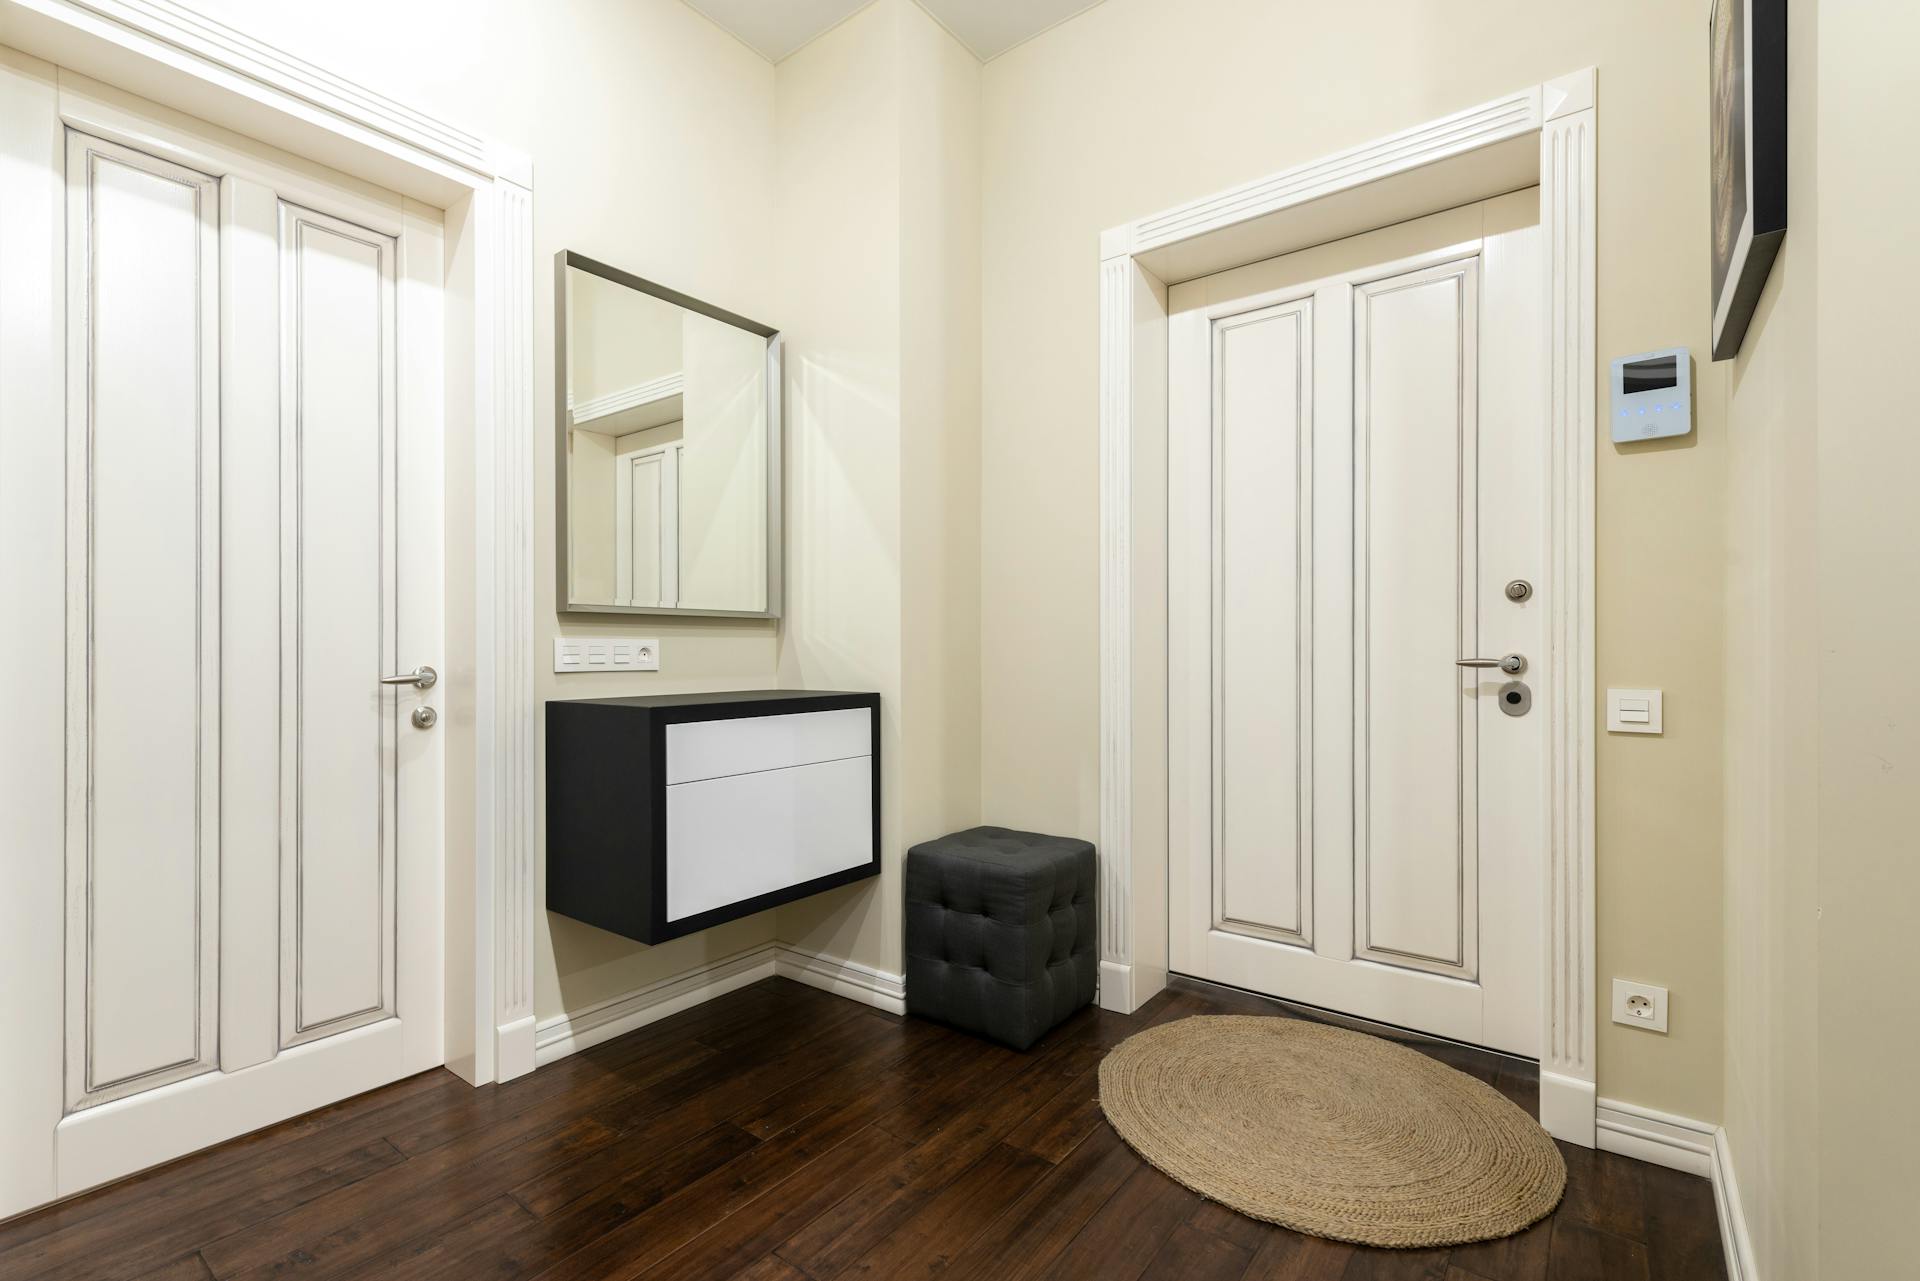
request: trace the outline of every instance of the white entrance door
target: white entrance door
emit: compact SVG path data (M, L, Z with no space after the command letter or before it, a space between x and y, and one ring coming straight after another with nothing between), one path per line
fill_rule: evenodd
M439 215L82 83L0 61L12 192L0 218L11 232L0 272L27 282L0 319L0 361L29 415L0 429L0 541L9 609L0 684L8 715L0 793L8 820L7 873L21 895L4 955L25 1018L10 1024L0 1122L8 1147L0 1215L93 1185L441 1062L442 737L413 719L446 691L382 680L441 660L441 237Z
M616 592L621 604L674 606L678 598L679 524L678 507L681 443L674 443L616 456Z
M1537 1053L1538 933L1545 786L1541 708L1509 716L1545 685L1538 600L1509 598L1509 581L1538 585L1544 567L1543 326L1536 191L1526 191L1178 286L1171 291L1170 548L1171 968L1187 974L1517 1053ZM1524 671L1456 664L1519 654Z

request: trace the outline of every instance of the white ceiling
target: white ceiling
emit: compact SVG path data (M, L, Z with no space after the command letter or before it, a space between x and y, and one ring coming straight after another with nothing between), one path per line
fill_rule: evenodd
M777 62L868 5L873 0L685 0L689 4L771 61ZM1100 0L916 0L930 14L984 62L1076 14L1094 6Z

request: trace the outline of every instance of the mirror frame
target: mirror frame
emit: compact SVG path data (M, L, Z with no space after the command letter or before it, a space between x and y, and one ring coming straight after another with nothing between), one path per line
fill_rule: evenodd
M782 336L780 331L564 248L555 255L555 429L556 595L558 612L563 614L640 615L695 617L780 618L783 604L782 457ZM568 439L569 423L567 360L568 269L573 267L760 336L766 340L767 575L765 608L758 610L731 610L666 606L630 606L573 602L570 597L568 498L570 483Z

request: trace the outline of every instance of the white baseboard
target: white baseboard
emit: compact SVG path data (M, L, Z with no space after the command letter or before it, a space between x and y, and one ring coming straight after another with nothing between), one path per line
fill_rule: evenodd
M1168 972L1163 968L1102 960L1099 965L1096 1000L1101 1009L1130 1015L1164 989L1168 980Z
M1743 1206L1738 1189L1724 1127L1623 1102L1601 1098L1596 1105L1597 1146L1603 1150L1709 1178L1712 1186L1729 1281L1760 1281Z
M1704 1177L1712 1177L1715 1125L1623 1102L1602 1098L1597 1101L1595 1121L1598 1148Z
M1594 1082L1547 1071L1542 1069L1539 1074L1540 1123L1554 1138L1583 1147L1596 1147L1595 1113L1596 1103Z
M1729 1281L1762 1281L1754 1259L1753 1247L1724 1128L1715 1126L1711 1174Z
M781 944L773 944L775 971L780 976L899 1015L906 1014L904 977L865 966L858 963Z
M496 1081L504 1082L529 1073L536 1067L536 1025L534 1017L530 1014L523 1018L496 1027Z
M540 1066L639 1028L742 987L778 975L896 1014L905 1013L905 978L846 960L778 943L770 943L707 964L609 1000L540 1021L534 1033L534 1060Z
M1132 973L1130 965L1102 960L1099 966L1097 989L1097 1002L1102 1009L1124 1014L1130 1014L1136 1007L1132 1000Z

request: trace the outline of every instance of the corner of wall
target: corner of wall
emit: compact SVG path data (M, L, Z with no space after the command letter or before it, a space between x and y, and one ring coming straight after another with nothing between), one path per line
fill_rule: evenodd
M979 204L978 63L909 0L883 0L812 42L777 67L780 110L776 231L789 345L789 609L781 644L781 683L879 689L883 699L883 870L880 880L781 908L774 928L783 942L889 973L902 968L900 871L906 845L977 818L979 806Z

